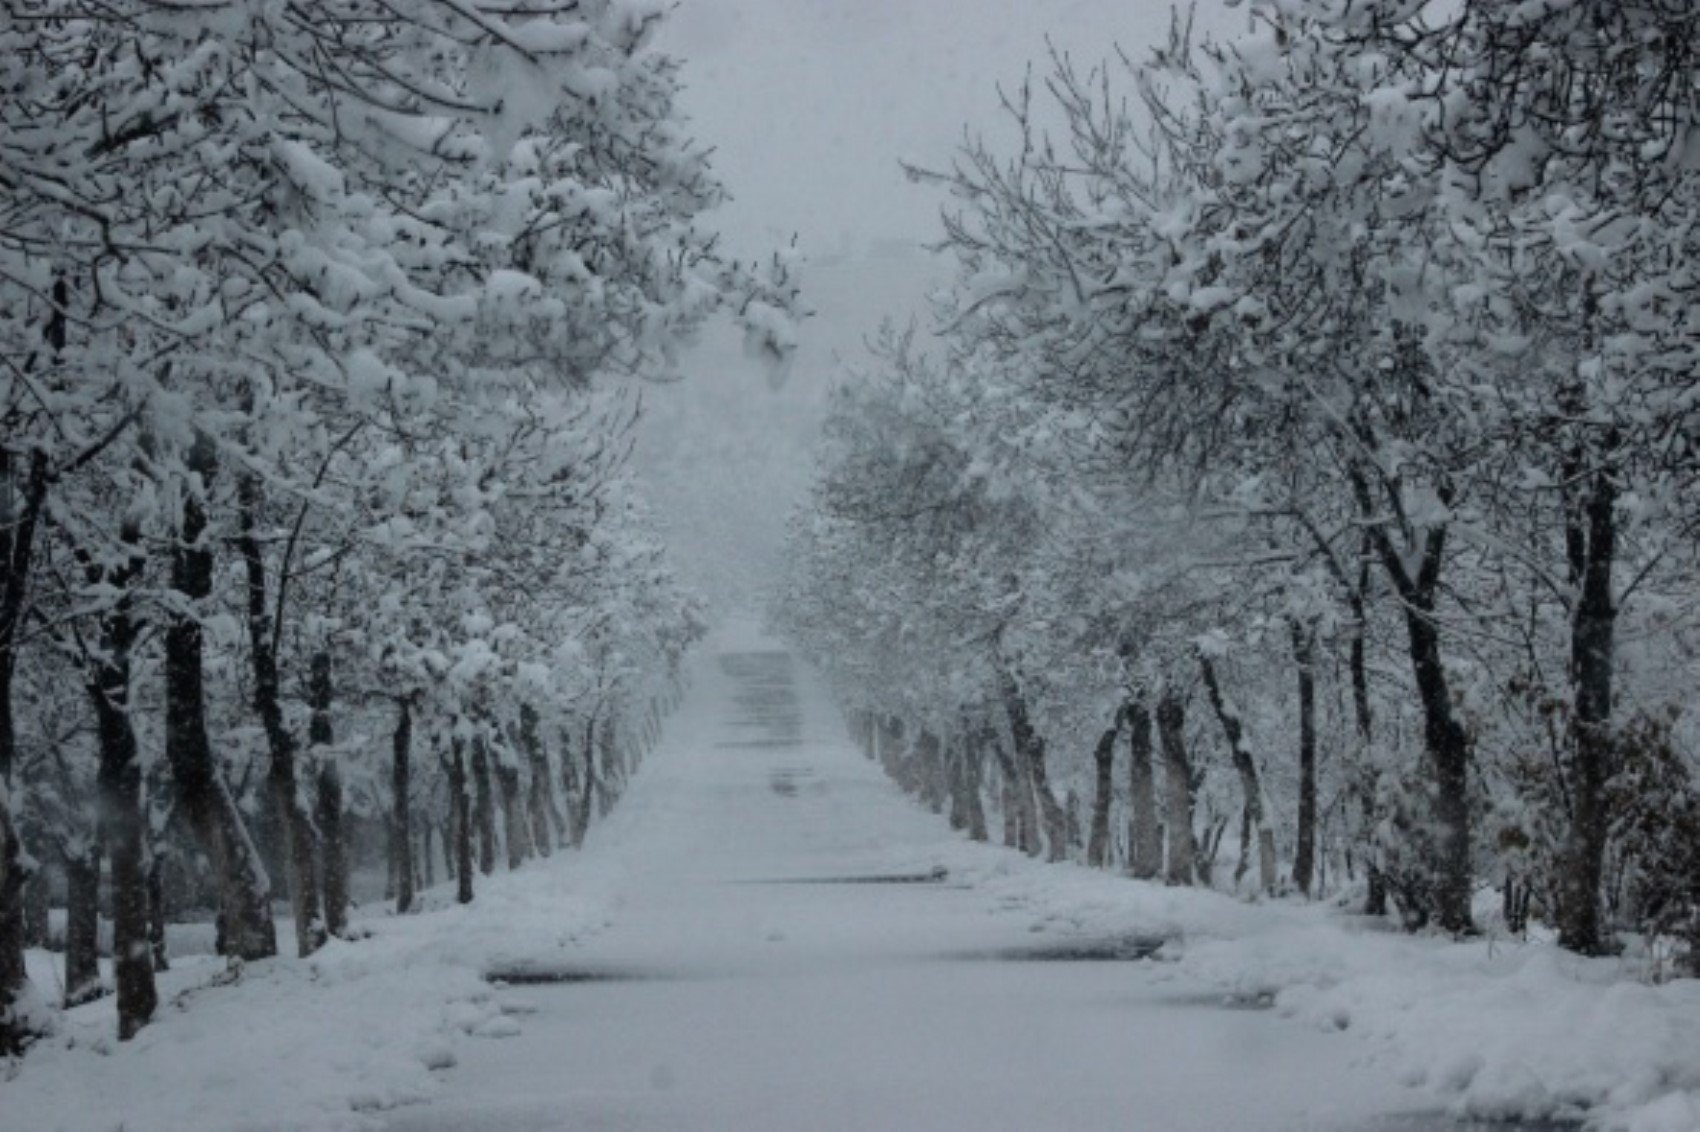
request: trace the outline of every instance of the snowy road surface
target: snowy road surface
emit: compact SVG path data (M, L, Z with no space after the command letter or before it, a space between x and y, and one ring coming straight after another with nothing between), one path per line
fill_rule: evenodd
M1596 1128L1632 1132L1697 1132L1700 1120L1700 981L1640 983L1611 960L1578 960L1543 942L1405 936L1326 902L1246 903L1218 893L1153 885L970 842L899 791L848 739L837 711L808 671L747 631L699 653L689 693L617 808L594 828L586 848L479 878L476 902L460 907L446 884L426 892L417 916L360 908L354 939L230 971L212 956L182 955L162 977L162 1010L133 1042L115 1043L110 1001L68 1011L59 1033L0 1071L0 1132L426 1132L565 1129L1096 1129L1411 1132L1449 1128L1441 1113L1488 1119L1594 1116ZM57 956L31 952L37 983L53 992Z
M518 1036L465 1048L439 1101L394 1112L391 1129L999 1129L1003 1128L1312 1129L1417 1126L1377 1118L1414 1104L1385 1068L1359 1066L1353 1037L1301 1027L1266 1012L1224 1008L1217 993L1187 983L1163 960L1052 962L1015 957L1069 951L1071 942L1110 943L1037 922L1020 901L928 876L950 853L952 836L942 819L907 800L844 738L836 713L803 671L781 652L724 652L701 672L684 709L581 865L618 873L609 927L569 949L512 958L515 980L561 978L507 991L524 1001Z

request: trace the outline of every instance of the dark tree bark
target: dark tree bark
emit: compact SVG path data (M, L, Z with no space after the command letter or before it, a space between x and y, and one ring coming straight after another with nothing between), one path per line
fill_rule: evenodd
M99 972L99 897L102 856L98 838L94 838L80 852L67 854L64 862L67 887L67 924L66 935L64 1004L68 1009L96 999L106 993Z
M1048 859L1054 862L1065 859L1068 851L1067 815L1049 787L1044 741L1032 726L1025 701L1012 675L1006 671L1001 674L1003 700L1014 744L1016 761L1025 773L1041 809L1049 848Z
M507 861L510 871L516 870L522 865L529 850L524 804L521 788L519 767L497 760L495 771L497 782L501 793L505 844Z
M181 524L172 558L172 586L181 604L169 614L164 638L165 672L166 752L183 810L214 869L220 893L220 953L246 961L276 955L276 934L271 915L269 878L212 751L206 723L202 628L195 610L211 593L214 554L206 538L207 520L202 496L216 470L216 452L210 438L200 434L188 453L188 471L199 481L183 491Z
M25 887L23 898L24 948L46 948L50 936L51 888L49 870L45 867L37 867Z
M243 476L238 483L241 529L236 543L246 571L247 617L253 678L253 705L261 721L270 754L268 781L284 837L285 859L299 955L306 957L323 945L326 935L317 874L317 832L298 779L296 741L284 722L277 657L273 635L265 561L259 539L261 496L259 485L252 476Z
M449 770L454 866L458 884L457 901L463 904L470 903L474 897L471 799L469 794L464 743L457 737L452 740L452 752Z
M1369 857L1366 868L1365 914L1379 917L1387 914L1387 884L1381 865L1380 847L1375 829L1378 819L1372 751L1373 721L1370 701L1367 668L1368 621L1365 600L1369 585L1371 545L1366 534L1360 561L1356 587L1350 590L1348 599L1353 628L1349 659L1354 715L1361 760L1359 790L1363 817L1369 832Z
M562 828L564 840L563 845L577 849L582 846L585 832L579 809L580 783L579 763L574 753L572 727L568 725L562 727L560 732L562 789L565 817Z
M1605 790L1614 768L1615 750L1612 717L1616 611L1612 580L1617 540L1615 510L1617 490L1611 473L1595 471L1583 515L1572 521L1568 535L1573 583L1578 590L1572 622L1570 669L1574 702L1570 788L1572 814L1565 847L1558 913L1559 945L1584 955L1601 955L1613 950L1601 907L1605 855L1610 822Z
M555 802L547 753L539 730L540 722L536 711L529 703L521 706L519 739L527 758L530 776L527 805L530 824L530 842L540 855L549 857L561 823Z
M17 1055L35 1037L30 1026L13 1008L25 991L27 976L24 960L25 894L31 875L11 801L17 786L15 768L17 751L13 699L19 632L23 622L37 527L48 489L49 465L45 453L38 450L30 456L19 501L14 503L15 453L0 444L0 488L6 508L0 515L0 1056ZM63 345L63 319L56 317L50 338Z
M935 733L923 729L915 748L913 785L923 803L935 814L943 813L945 797L945 776L943 764L943 744Z
M153 971L158 972L169 970L166 924L167 920L167 902L163 867L164 855L156 849L149 856L145 881L147 905L146 914L148 947L151 954Z
M948 823L953 830L965 830L968 824L967 802L965 784L966 765L969 757L969 741L966 734L959 734L946 744L943 755L947 787L948 804Z
M391 783L393 802L391 824L392 866L396 881L396 910L400 915L411 911L414 901L414 872L413 867L410 798L412 724L412 708L410 696L402 696L397 698L397 717L392 739ZM426 829L426 869L428 877L432 870L429 854L429 825Z
M1129 831L1130 873L1138 879L1152 879L1159 875L1163 861L1163 828L1159 820L1152 757L1152 718L1145 697L1141 693L1130 700L1126 709L1129 734L1131 827Z
M1095 778L1093 805L1087 854L1087 864L1098 869L1109 865L1110 815L1113 792L1113 777L1115 746L1122 720L1119 715L1115 723L1102 734L1094 752Z
M1195 864L1195 848L1193 828L1194 795L1191 763L1184 743L1185 706L1174 689L1165 688L1158 701L1156 719L1165 768L1164 819L1168 836L1166 882L1171 885L1190 885L1194 882Z
M968 832L972 840L983 842L988 839L987 821L981 795L983 757L983 742L977 742L971 731L965 731L961 756L961 787L964 799Z
M1268 823L1259 775L1237 711L1223 695L1214 664L1208 655L1200 654L1200 663L1209 700L1227 739L1244 796L1241 855L1234 879L1237 888L1249 867L1252 838L1255 834L1260 867L1259 892L1273 892L1277 874L1273 831Z
M1294 883L1307 897L1312 894L1315 854L1317 814L1317 741L1315 715L1315 627L1294 622L1292 626L1295 665L1297 673L1299 704L1299 790L1296 843L1293 873Z
M988 740L1003 779L1005 841L1030 856L1039 856L1041 848L1038 829L1037 806L1030 778L1018 763L1010 750L988 728Z
M139 631L133 616L131 587L143 569L143 558L135 550L141 535L134 525L125 525L122 541L133 551L127 560L112 568L90 568L91 580L105 583L117 596L100 622L100 652L89 665L87 687L96 717L100 751L98 777L100 822L110 857L111 894L114 928L113 956L119 1040L128 1040L150 1021L158 1002L154 973L163 967L163 912L161 908L158 954L152 937L155 902L164 900L157 861L149 861L143 787L136 736L130 719L131 655Z
M624 780L624 767L621 755L622 746L616 721L610 708L610 714L599 730L598 739L601 755L601 768L596 780L599 817L607 818L612 809Z
M1468 795L1469 738L1458 718L1445 671L1435 610L1440 577L1445 558L1447 528L1439 525L1423 533L1417 570L1413 573L1383 526L1371 524L1365 528L1385 572L1401 600L1407 632L1407 649L1423 713L1425 747L1436 788L1434 810L1441 832L1434 900L1436 917L1441 927L1455 934L1474 934L1470 905L1472 893L1471 834ZM1378 514L1365 479L1355 474L1351 482L1362 515ZM1442 505L1451 503L1451 492L1443 487L1439 494Z
M594 717L587 722L583 747L581 794L578 800L574 820L575 847L581 847L588 832L591 817L593 800L598 788L595 761L595 749L597 734L596 723Z
M331 749L334 739L331 716L334 689L329 651L321 650L314 654L310 663L310 702L309 741L316 770L316 796L315 815L320 841L325 928L332 936L346 936L349 898L348 860L344 842L343 815L344 811L343 788L338 764Z
M493 874L496 863L496 822L494 794L487 743L480 737L473 740L472 774L475 812L473 818L478 837L480 871L487 876Z

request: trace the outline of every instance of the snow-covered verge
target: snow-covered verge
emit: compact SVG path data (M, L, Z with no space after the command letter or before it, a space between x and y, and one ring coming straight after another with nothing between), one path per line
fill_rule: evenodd
M400 918L376 908L354 920L357 940L333 941L310 959L278 958L231 971L211 956L187 955L160 977L162 1005L154 1021L132 1042L117 1043L109 999L65 1013L57 1033L0 1073L0 1127L45 1132L58 1129L369 1129L383 1126L385 1111L435 1098L464 1043L507 1038L520 1032L529 1006L518 992L490 985L483 975L512 956L536 957L570 945L606 924L607 892L558 860L482 880L475 905L455 905L449 885L425 893L425 912ZM32 952L32 975L51 989L54 957Z
M1615 1132L1693 1132L1700 1129L1700 979L1651 984L1640 964L1614 959L1585 959L1560 950L1548 939L1467 941L1409 934L1331 905L1278 901L1252 905L1215 893L1149 884L961 842L921 859L894 853L892 869L943 868L995 898L999 907L1028 918L1035 934L1100 940L1161 934L1172 939L1156 957L1181 992L1204 982L1226 1007L1267 1008L1304 1026L1359 1035L1358 1057L1394 1066L1401 1079L1458 1119L1487 1122L1567 1122Z

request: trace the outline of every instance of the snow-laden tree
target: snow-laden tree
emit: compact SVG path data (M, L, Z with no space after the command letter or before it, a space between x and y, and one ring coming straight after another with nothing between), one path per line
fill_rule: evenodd
M761 270L723 260L698 216L723 194L673 109L677 64L647 47L659 11L615 0L494 11L459 4L202 5L192 12L147 0L93 8L51 0L20 0L5 6L0 45L14 62L0 119L0 338L6 351L5 565L0 606L0 777L14 788L10 703L27 592L46 517L59 507L69 551L85 565L82 615L104 620L93 656L118 706L125 624L158 626L165 688L166 752L182 808L221 880L221 942L232 956L257 959L275 951L267 874L213 740L229 705L208 700L244 684L265 740L268 793L277 811L300 952L311 951L340 917L340 896L315 890L338 802L335 763L313 752L330 745L327 670L336 619L303 605L302 596L334 602L335 587L303 585L304 572L353 579L356 561L381 555L386 524L414 518L375 474L418 458L432 466L445 558L462 557L430 593L450 602L404 616L463 628L439 655L473 657L498 586L522 584L501 562L469 570L465 559L515 550L489 537L492 511L564 491L547 459L521 444L523 417L557 441L556 421L599 375L653 374L702 317L723 309L742 319L757 350L779 359L789 348L790 289L779 261ZM6 804L0 889L0 1009L10 1021L23 980L15 929L30 868ZM244 626L247 680L227 684L225 620ZM99 465L124 487L115 497L67 492ZM116 741L114 782L134 783L142 756ZM229 543L242 564L236 590L216 551ZM130 785L108 805L139 806ZM29 1026L6 1024L8 1049Z

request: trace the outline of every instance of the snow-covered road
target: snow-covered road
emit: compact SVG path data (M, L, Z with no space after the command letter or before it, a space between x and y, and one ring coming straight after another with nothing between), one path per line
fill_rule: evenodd
M582 1129L1196 1129L1418 1132L1451 1127L1442 1114L1504 1120L1594 1117L1596 1128L1633 1132L1696 1132L1700 1119L1700 980L1645 985L1610 960L1578 960L1541 941L1412 937L1328 903L1244 902L1216 892L1156 886L971 842L902 793L848 740L837 710L809 671L749 631L699 652L689 693L617 808L595 828L585 849L479 878L476 902L458 906L448 885L426 892L420 915L360 908L354 934L305 959L283 957L230 970L212 956L182 955L162 977L163 1008L134 1041L114 1043L109 1001L67 1012L59 1033L0 1071L0 1132L336 1132ZM41 986L53 986L56 956L30 953Z
M705 665L665 741L581 861L556 864L604 876L611 910L607 926L566 949L510 956L515 979L565 979L510 988L524 1009L517 1036L465 1048L439 1101L395 1111L390 1127L398 1130L651 1128L788 1129L1012 1128L1291 1129L1418 1127L1384 1117L1414 1104L1385 1067L1359 1065L1353 1037L1297 1026L1268 1012L1225 1008L1218 992L1191 983L1164 960L1045 961L1083 942L1088 952L1122 942L1039 920L1021 897L930 875L966 850L942 821L905 798L844 737L836 713L808 674L779 651L725 651Z

